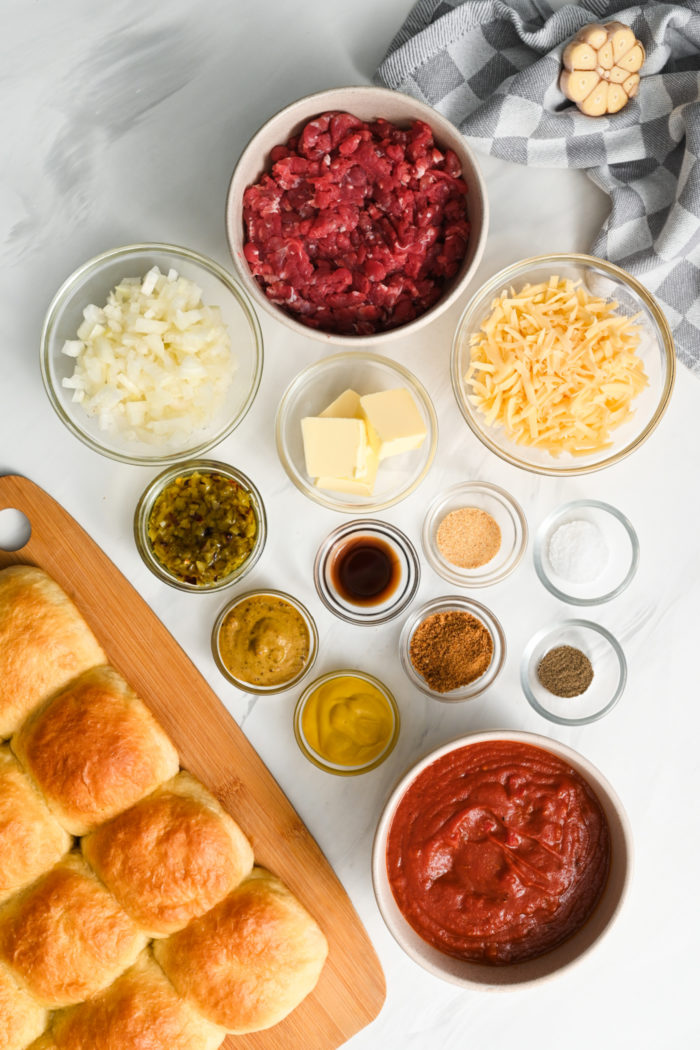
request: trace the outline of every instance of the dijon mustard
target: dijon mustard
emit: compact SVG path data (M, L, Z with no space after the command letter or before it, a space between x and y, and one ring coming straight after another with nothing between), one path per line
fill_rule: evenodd
M244 598L232 607L224 618L219 629L217 643L220 659L234 679L260 687L279 686L296 678L304 668L309 658L311 641L309 629L302 615L292 603L279 596L271 594L255 594Z

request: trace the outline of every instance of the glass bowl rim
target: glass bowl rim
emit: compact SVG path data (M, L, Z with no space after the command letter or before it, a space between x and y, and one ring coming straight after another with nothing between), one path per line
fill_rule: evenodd
M344 777L366 773L378 768L393 751L398 740L401 722L398 704L391 690L371 673L347 668L342 668L321 674L307 685L298 699L293 712L293 726L296 742L304 757L317 767L325 772ZM308 745L301 729L301 719L305 705L314 690L327 682L340 677L352 677L367 681L381 692L392 710L394 721L392 735L385 749L370 763L355 767L342 767L329 764Z
M527 520L521 505L507 490L491 482L477 480L457 483L437 494L431 502L425 515L421 532L421 540L424 552L431 567L445 580L455 585L473 588L479 588L493 585L505 579L520 565L526 552L529 536L529 530ZM512 511L521 531L521 541L514 549L514 554L505 562L499 572L486 574L481 578L471 576L474 570L463 570L456 566L451 570L440 561L431 541L431 534L436 514L442 505L460 492L485 491Z
M438 441L438 423L436 411L425 386L404 366L390 358L364 351L349 352L342 351L335 354L324 356L308 364L295 375L287 386L279 402L275 422L275 437L278 456L287 476L303 495L322 506L338 512L354 514L376 513L397 504L415 492L427 475L435 459ZM404 489L394 496L365 503L350 503L327 497L324 491L306 484L297 471L286 448L283 432L283 421L292 399L312 373L340 362L355 364L364 361L380 365L396 372L411 389L412 393L417 392L429 421L429 432L427 436L429 443L426 461L418 476Z
M291 688L298 684L312 668L317 658L319 646L319 636L315 619L301 600L287 592L272 588L259 587L250 589L229 600L218 613L211 632L211 649L214 660L223 677L231 684L243 691L257 695L269 695L279 693ZM260 686L235 677L226 667L220 654L218 643L218 636L224 620L230 611L247 598L269 596L277 597L287 602L300 614L306 625L309 632L309 654L303 668L293 677L282 683L271 686Z
M146 567L161 581L183 592L205 594L222 590L241 580L259 560L267 540L267 517L262 497L256 486L246 474L229 464L214 459L197 459L170 464L153 479L142 492L136 505L133 522L133 535L139 553ZM170 481L182 474L192 474L199 470L210 470L232 478L251 495L258 528L255 544L247 559L230 575L209 585L188 584L179 580L166 571L152 553L147 537L147 522L155 499Z
M621 594L629 585L636 574L640 557L640 548L637 533L627 516L611 504L599 500L583 498L566 502L553 509L541 522L535 535L533 553L533 562L537 577L546 589L559 600L568 604L584 607L606 603ZM577 597L557 587L550 579L545 567L545 559L543 545L557 519L570 511L591 507L609 513L623 526L630 540L632 555L627 573L616 587L600 596L589 598Z
M638 448L657 427L668 406L675 381L676 369L675 345L668 321L653 295L632 275L614 263L583 253L551 253L519 260L503 268L481 285L469 298L457 322L452 341L450 373L454 396L460 412L470 429L484 446L504 461L531 473L559 477L575 476L595 472L621 461ZM569 264L600 270L629 288L639 297L652 316L657 328L665 365L664 383L654 412L645 427L629 444L596 463L564 466L533 464L506 450L491 439L479 425L475 417L465 406L461 390L462 380L457 363L460 346L460 335L466 316L475 308L479 301L497 293L498 289L527 270L550 264Z
M559 621L547 627L541 628L530 637L524 648L520 665L520 677L521 687L530 706L540 715L549 721L562 726L579 726L591 724L610 712L618 703L624 691L627 680L627 662L622 647L614 635L600 624L579 617ZM534 650L543 641L572 626L597 633L605 639L617 658L619 671L619 679L611 700L602 708L590 715L577 718L565 718L548 711L538 702L530 687L528 671Z
M314 561L313 572L314 582L318 596L326 608L344 622L365 626L375 626L393 619L406 609L417 593L421 576L420 562L414 545L406 534L398 527L388 522L369 518L352 520L336 527L324 539L319 546ZM401 599L379 613L369 612L363 615L360 611L362 607L358 606L358 612L354 613L333 602L322 583L324 569L335 544L340 540L357 533L362 534L388 535L402 551L409 566L407 586Z
M45 391L56 414L69 431L91 449L115 461L140 466L157 466L180 462L207 452L228 437L244 419L253 404L261 382L264 360L264 346L262 330L251 300L245 288L216 261L192 249L164 242L139 242L107 250L90 258L70 273L52 297L43 320L40 341L40 370ZM216 435L185 451L152 456L132 455L107 448L81 429L61 403L51 378L49 363L49 345L54 332L57 312L75 293L78 282L84 277L98 272L104 264L139 253L160 253L180 257L206 270L221 281L238 302L250 326L253 338L255 365L250 390L238 414Z
M507 653L507 642L505 633L499 620L491 609L475 599L462 595L447 595L431 599L410 613L403 625L398 643L400 660L405 673L412 683L422 692L431 698L447 704L458 703L473 699L483 693L492 686L503 668ZM443 610L448 611L454 607L470 613L480 620L494 640L494 655L491 663L479 678L451 693L442 693L432 690L413 667L409 652L410 640L417 626L429 615ZM500 658L496 661L497 643L500 648Z

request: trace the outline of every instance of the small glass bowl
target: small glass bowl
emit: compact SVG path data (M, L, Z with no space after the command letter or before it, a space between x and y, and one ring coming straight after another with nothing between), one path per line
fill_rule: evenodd
M393 695L385 685L369 673L344 668L324 674L309 684L300 697L295 707L293 723L295 737L300 750L309 761L320 769L339 776L353 776L371 771L381 765L394 749L398 739L400 728L400 715L397 703ZM353 766L340 765L330 762L311 747L304 734L302 724L302 717L305 706L309 698L315 690L327 682L347 676L351 676L367 682L384 695L393 714L393 728L392 733L383 751L370 762L363 765Z
M541 630L530 639L522 655L520 678L525 696L533 709L553 723L570 726L590 724L607 714L616 704L624 691L627 675L627 666L623 650L613 635L600 625L586 620L572 619ZM555 647L569 645L581 651L590 659L595 676L586 691L578 696L566 698L553 695L539 681L537 669L545 654Z
M395 362L372 354L346 351L320 360L303 369L292 381L283 396L278 409L276 424L276 442L281 463L294 485L306 496L325 507L346 513L375 512L396 504L414 491L426 475L433 461L437 446L437 416L426 390L412 374ZM317 415L348 387L356 390L360 395L403 387L407 388L413 396L427 431L426 438L419 448L384 460L380 463L374 491L371 496L336 493L317 488L306 471L301 422L304 417Z
M534 473L558 476L580 475L606 467L621 460L638 448L656 427L667 407L674 383L676 363L673 339L668 322L655 299L637 279L616 265L589 255L577 253L558 253L530 258L512 264L491 277L469 300L458 323L453 342L451 365L452 385L458 406L467 424L484 445L507 462ZM546 282L553 275L579 282L594 295L618 303L620 312L630 316L636 315L641 334L637 355L641 358L650 383L632 402L633 412L631 418L611 432L609 446L583 455L563 453L556 457L545 449L517 444L506 435L503 427L489 424L471 400L472 390L465 380L470 361L470 340L493 310L494 301L504 289L514 288L518 292L525 284Z
M123 463L157 465L200 455L227 437L243 419L251 406L259 387L263 365L263 340L259 322L246 292L217 262L189 249L168 244L144 243L120 247L106 252L81 265L60 287L49 306L41 335L41 368L43 381L53 408L70 431L93 450ZM62 380L72 375L75 361L62 353L63 342L75 339L86 305L104 305L110 292L123 278L144 276L155 265L165 274L172 268L202 289L204 303L220 308L222 319L229 333L236 366L233 380L221 408L206 425L197 429L185 446L149 445L100 430L98 421L72 400L73 391L63 387Z
M304 605L298 600L288 593L272 589L250 590L238 596L224 606L217 617L212 631L211 644L213 657L222 675L230 682L245 692L262 695L275 694L291 688L304 678L315 662L318 651L318 633L315 621ZM309 651L305 664L298 673L281 683L268 686L255 684L234 675L225 663L221 655L219 640L221 628L225 619L231 611L245 600L256 597L272 597L282 599L295 609L303 620L309 635Z
M331 612L346 622L363 625L374 625L391 620L407 607L416 594L420 580L420 563L414 546L401 530L385 522L368 519L360 519L339 527L329 534L318 549L314 564L314 581L319 598ZM332 571L335 559L351 540L364 537L379 539L393 551L398 563L398 581L393 591L385 600L374 605L364 605L348 601L335 587L332 577Z
M422 531L422 545L429 563L436 572L449 582L463 587L481 587L499 582L507 577L519 564L525 552L528 536L527 522L521 507L506 491L491 483L475 481L456 485L439 495L428 508ZM484 565L471 569L459 567L444 557L437 544L438 527L449 513L466 507L482 509L495 519L501 530L501 545L494 557Z
M504 664L506 653L506 639L501 624L492 612L479 602L460 596L445 596L428 602L410 614L403 626L399 640L399 649L400 659L404 670L414 685L426 695L445 703L459 702L471 699L481 694L493 684ZM492 637L494 649L491 661L486 671L478 678L466 685L449 692L439 692L431 689L423 678L414 668L410 655L410 644L416 628L430 615L456 610L470 613L484 625Z
M251 570L261 556L266 541L267 527L265 511L261 495L253 483L244 473L229 465L215 460L202 459L171 466L159 474L142 493L136 508L134 519L134 536L137 548L146 566L160 579L171 586L183 591L198 593L218 591L239 581ZM148 525L153 505L163 489L178 477L190 475L202 471L215 471L233 480L249 493L257 524L257 533L254 546L248 558L231 574L211 584L193 584L182 581L168 571L155 556L148 535Z
M604 603L619 595L630 583L636 572L639 560L639 545L636 533L630 521L616 508L604 502L584 499L570 502L558 507L543 520L536 534L533 557L536 573L542 583L554 597L569 604L584 606ZM591 523L599 529L609 551L608 564L594 581L578 583L564 579L555 572L548 557L549 540L558 527L566 523L581 520Z

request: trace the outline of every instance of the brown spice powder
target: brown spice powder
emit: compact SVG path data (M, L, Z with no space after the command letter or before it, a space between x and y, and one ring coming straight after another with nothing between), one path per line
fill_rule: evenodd
M581 695L589 688L594 676L594 671L590 660L582 651L569 645L562 645L549 650L542 659L537 668L537 675L543 686L552 694L564 698L570 698Z
M462 507L451 512L441 521L436 534L436 543L439 551L446 560L459 568L474 569L487 564L497 553L501 545L501 529L497 522L488 512L476 507Z
M469 684L484 674L491 662L494 649L493 639L489 631L480 620L465 611L451 610L430 615L419 624L412 636L409 651L411 661L414 668L424 679L429 688L440 693L445 693Z

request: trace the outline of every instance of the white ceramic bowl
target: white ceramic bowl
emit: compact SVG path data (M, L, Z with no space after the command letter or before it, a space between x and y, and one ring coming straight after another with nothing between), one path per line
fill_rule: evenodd
M294 331L333 344L359 348L375 346L423 327L450 306L465 291L482 257L488 226L488 206L485 184L473 153L456 127L430 107L404 94L375 86L350 86L321 92L299 99L270 118L253 137L241 155L231 179L226 206L226 226L230 250L240 278L253 302ZM256 183L269 168L269 155L274 146L285 143L311 118L331 110L346 111L366 121L381 117L399 126L407 126L417 118L429 124L440 147L452 149L459 159L468 189L467 199L470 236L465 257L457 274L438 302L418 318L396 329L368 336L343 335L311 329L269 301L252 275L244 255L244 229L242 217L243 193L248 186Z
M72 433L92 449L120 462L149 465L164 464L200 455L228 436L246 415L258 390L263 368L263 342L259 323L246 294L236 281L215 261L188 249L167 244L136 244L110 250L86 262L67 278L52 300L44 324L41 341L41 369L46 390L52 405L59 417ZM154 265L166 274L172 268L202 289L203 301L210 306L218 306L229 334L236 365L234 376L221 408L204 426L194 430L186 442L148 444L130 440L120 433L107 433L99 428L97 420L72 400L73 391L62 386L62 380L72 375L75 361L62 353L63 342L76 339L77 330L83 319L83 309L90 304L104 306L111 290L125 278L144 276Z
M470 428L486 447L509 463L535 473L559 476L583 474L606 467L621 460L638 448L657 426L669 402L675 378L675 351L669 324L655 299L639 281L616 265L584 254L562 253L522 260L507 267L488 280L469 300L457 327L453 343L451 369L453 390L460 410ZM641 340L636 354L642 361L650 383L632 402L633 415L610 433L609 446L579 456L564 452L555 457L546 449L514 443L503 427L487 423L485 416L470 402L471 387L465 380L470 362L470 339L492 312L494 300L505 290L512 288L518 293L525 285L547 281L554 275L578 282L593 295L618 303L620 314L637 317Z
M429 753L407 771L393 790L381 814L374 839L372 863L373 886L379 908L387 927L403 950L416 962L435 976L463 987L487 987L503 989L531 984L553 976L579 960L595 946L615 921L628 890L632 866L632 842L629 822L619 798L600 771L576 751L556 741L537 734L504 730L474 733L458 738ZM405 920L392 894L386 870L386 850L389 831L397 808L406 790L418 775L438 759L452 751L479 742L497 740L520 742L546 750L562 759L586 780L596 795L608 822L611 846L610 870L602 895L589 918L572 936L557 947L534 959L502 966L483 965L455 958L437 950L422 939Z

